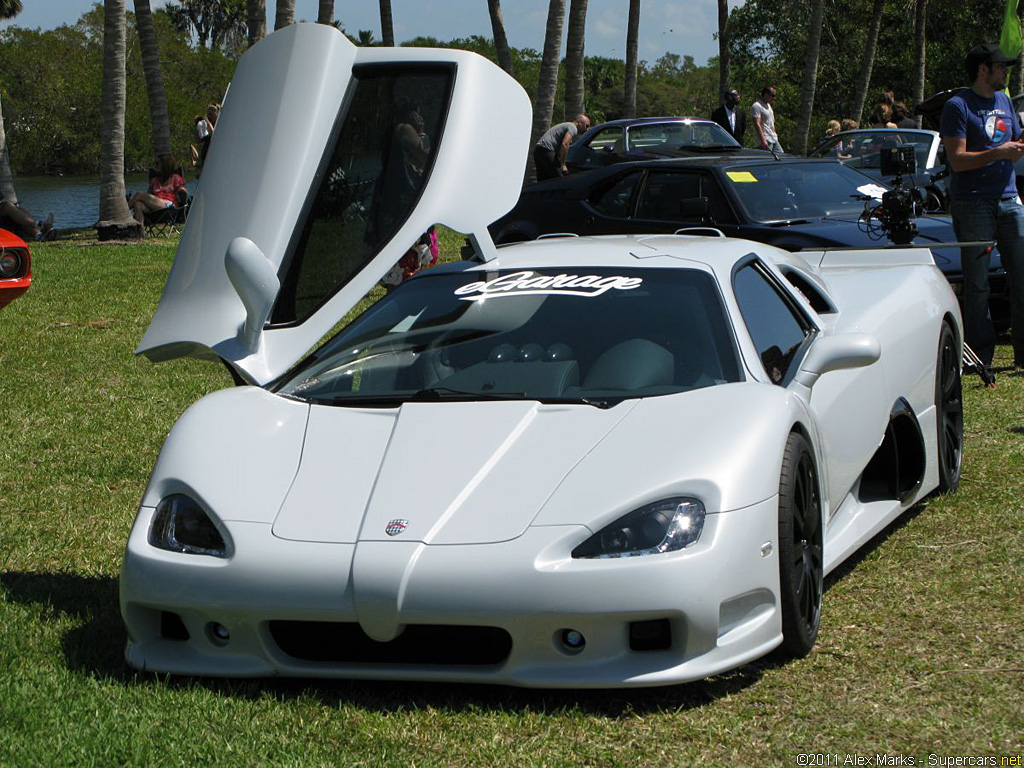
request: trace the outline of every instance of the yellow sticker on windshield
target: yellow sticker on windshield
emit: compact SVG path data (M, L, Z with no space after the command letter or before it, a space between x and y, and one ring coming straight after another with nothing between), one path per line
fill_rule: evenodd
M758 181L750 171L727 171L727 176L734 182L756 182Z

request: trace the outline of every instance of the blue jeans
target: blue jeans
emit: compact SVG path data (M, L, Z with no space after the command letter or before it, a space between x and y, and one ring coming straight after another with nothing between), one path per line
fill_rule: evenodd
M1024 207L1015 199L966 199L953 199L950 206L956 238L961 241L995 240L1007 275L1011 306L1011 337L1015 361L1024 364ZM989 255L984 247L961 248L961 262L963 274L963 296L965 340L986 364L991 364L995 346L995 334L989 311Z

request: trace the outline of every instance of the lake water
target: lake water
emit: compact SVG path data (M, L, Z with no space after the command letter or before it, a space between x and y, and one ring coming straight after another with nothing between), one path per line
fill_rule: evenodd
M99 203L99 177L53 176L15 176L14 184L20 205L37 218L45 218L51 211L54 215L56 229L90 228L98 221ZM131 174L126 177L126 191L130 193L148 188L147 174ZM195 181L191 180L188 185L194 193Z

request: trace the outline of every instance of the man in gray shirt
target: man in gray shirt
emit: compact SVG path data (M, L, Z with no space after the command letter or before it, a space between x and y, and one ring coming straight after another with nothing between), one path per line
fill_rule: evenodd
M585 115L580 113L570 122L563 122L552 127L541 136L534 148L534 160L538 181L559 177L567 173L565 161L568 150L570 146L579 134L589 129L591 120Z
M757 143L757 148L781 153L784 151L779 141L775 126L774 112L772 106L776 96L776 89L771 86L765 86L762 91L760 99L754 102L751 108L751 117L754 124Z

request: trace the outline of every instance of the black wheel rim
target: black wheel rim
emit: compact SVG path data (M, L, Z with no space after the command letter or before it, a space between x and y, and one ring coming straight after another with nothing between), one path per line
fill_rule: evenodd
M816 474L811 456L805 453L801 458L796 471L793 504L793 536L794 546L792 567L793 583L796 587L796 600L799 614L809 633L813 634L818 626L822 596L823 568L821 529L821 514Z
M956 348L951 335L945 335L941 355L939 406L940 450L940 459L946 477L952 480L958 477L962 459L962 446L963 410L959 361Z

